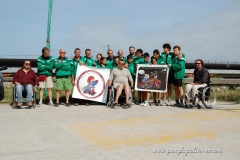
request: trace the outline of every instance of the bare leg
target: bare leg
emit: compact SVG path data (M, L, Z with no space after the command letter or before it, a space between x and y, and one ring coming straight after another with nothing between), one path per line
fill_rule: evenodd
M150 96L150 92L145 92L146 103L147 102L149 102Z
M70 91L69 90L65 90L66 99L66 103L70 103L69 102Z
M184 95L183 90L183 88L182 87L178 87L179 92L179 96L180 100L184 100L183 99L184 96L182 95Z
M40 91L40 102L42 102L43 96L44 88L41 88Z
M48 88L48 91L49 101L53 102L52 101L52 88Z
M126 98L126 104L128 102L129 98L129 93L130 95L129 90L129 86L127 82L126 84L125 82L124 87Z
M161 101L162 93L160 91L158 94L158 100Z
M123 88L123 84L120 84L117 89L116 97L115 102L118 103L119 96L120 96Z
M174 86L175 94L176 100L179 100L179 91L177 86Z
M60 94L60 90L57 90L56 93L56 103L59 103Z

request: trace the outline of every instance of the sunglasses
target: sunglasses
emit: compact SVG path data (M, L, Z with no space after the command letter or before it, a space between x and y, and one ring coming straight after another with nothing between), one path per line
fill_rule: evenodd
M194 63L197 65L202 64L200 63Z
M25 63L25 65L31 65L31 63Z
M59 52L62 53L67 53L65 52Z

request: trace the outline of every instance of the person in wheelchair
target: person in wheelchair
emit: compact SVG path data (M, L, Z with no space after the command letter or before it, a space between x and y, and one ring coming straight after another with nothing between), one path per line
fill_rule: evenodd
M17 107L21 107L23 103L22 94L23 91L26 90L27 94L26 98L28 107L32 107L32 101L33 91L36 92L37 92L37 87L39 83L37 76L34 70L31 69L31 65L30 61L26 60L25 59L23 66L23 68L19 69L14 76L13 80L13 84L15 84L15 87L17 99Z
M116 95L115 101L113 103L114 106L118 104L118 100L121 94L123 89L124 89L126 97L126 105L130 105L132 103L129 100L130 93L129 84L128 82L130 82L131 88L132 93L133 91L133 80L131 75L128 69L127 70L124 66L125 64L123 59L119 60L118 68L116 68L111 71L108 83L108 87L110 92L112 91L112 86L113 84L113 88L117 90Z
M195 65L196 69L194 71L194 78L193 83L187 84L186 87L186 97L191 103L193 99L198 92L198 89L204 87L209 86L210 80L210 75L208 71L204 66L203 68L204 63L203 60L199 59L198 58L195 62Z

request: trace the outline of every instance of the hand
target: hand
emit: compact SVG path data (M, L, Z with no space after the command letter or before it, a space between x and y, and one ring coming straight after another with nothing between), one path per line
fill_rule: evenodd
M131 89L131 92L134 92L134 89Z
M171 64L168 64L169 67L171 67Z
M79 65L84 65L84 63L83 62L79 62Z
M21 84L19 82L15 82L16 86L17 85Z
M182 58L182 54L180 54L176 57L178 57L178 59Z
M75 86L75 81L72 81L72 86Z
M34 87L34 92L37 92L37 87Z

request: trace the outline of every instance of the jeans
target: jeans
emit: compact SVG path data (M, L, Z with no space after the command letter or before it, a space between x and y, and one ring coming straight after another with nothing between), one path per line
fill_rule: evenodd
M33 90L33 86L30 84L29 84L25 86L24 86L20 84L19 84L17 85L16 86L16 90L17 102L19 103L23 102L22 95L22 93L25 89L27 93L27 94L26 98L27 102L32 102Z

